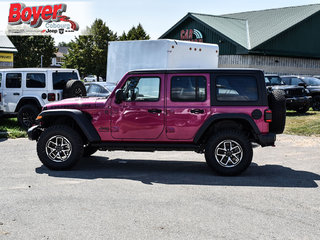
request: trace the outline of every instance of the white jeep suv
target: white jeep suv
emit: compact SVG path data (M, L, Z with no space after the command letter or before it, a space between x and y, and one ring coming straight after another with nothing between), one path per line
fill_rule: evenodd
M48 103L66 98L86 95L86 91L84 85L80 80L78 71L74 69L64 69L28 68L13 68L11 69L0 69L0 116L11 115L17 115L20 125L26 129L30 127L43 106Z

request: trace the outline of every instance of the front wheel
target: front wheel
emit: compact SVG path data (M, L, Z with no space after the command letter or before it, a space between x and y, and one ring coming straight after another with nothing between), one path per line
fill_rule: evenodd
M72 168L78 161L82 157L83 153L83 144L80 135L70 127L62 125L59 125L50 127L43 132L40 136L39 140L37 144L37 150L38 156L40 160L44 165L50 169L55 170L64 170Z
M320 96L314 96L312 100L312 109L315 111L320 111Z
M241 132L237 130L222 130L213 135L209 140L205 149L205 155L206 161L209 166L212 170L221 175L231 176L240 174L248 168L252 161L253 153L251 144L247 137Z

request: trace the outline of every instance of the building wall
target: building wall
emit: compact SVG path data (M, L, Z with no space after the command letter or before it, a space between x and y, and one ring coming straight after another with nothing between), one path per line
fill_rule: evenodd
M254 68L261 69L265 71L265 73L276 73L280 75L290 74L299 75L320 75L320 59L306 58L292 58L288 57L268 56L246 55L219 55L219 68Z

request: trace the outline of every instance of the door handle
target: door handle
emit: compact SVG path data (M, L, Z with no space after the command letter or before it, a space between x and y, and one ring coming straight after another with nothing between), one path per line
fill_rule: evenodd
M149 109L148 112L151 113L160 113L163 111L159 109Z
M19 93L13 93L13 95L18 96L21 94Z
M204 110L202 109L194 109L190 110L191 113L196 114L203 114L204 112Z

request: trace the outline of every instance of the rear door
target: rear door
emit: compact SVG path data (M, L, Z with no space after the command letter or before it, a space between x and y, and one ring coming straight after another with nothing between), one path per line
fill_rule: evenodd
M31 72L26 72L26 80L23 84L23 95L27 97L37 97L42 107L45 103L45 99L47 99L48 93L46 79L46 71L40 72L41 71L33 72L29 71Z
M21 72L7 72L4 77L5 77L5 82L3 90L3 98L5 109L5 111L10 112L14 112L19 101L22 96L22 87L23 73Z
M167 101L166 134L169 139L176 140L193 140L196 133L210 115L210 74L168 74L167 87Z

